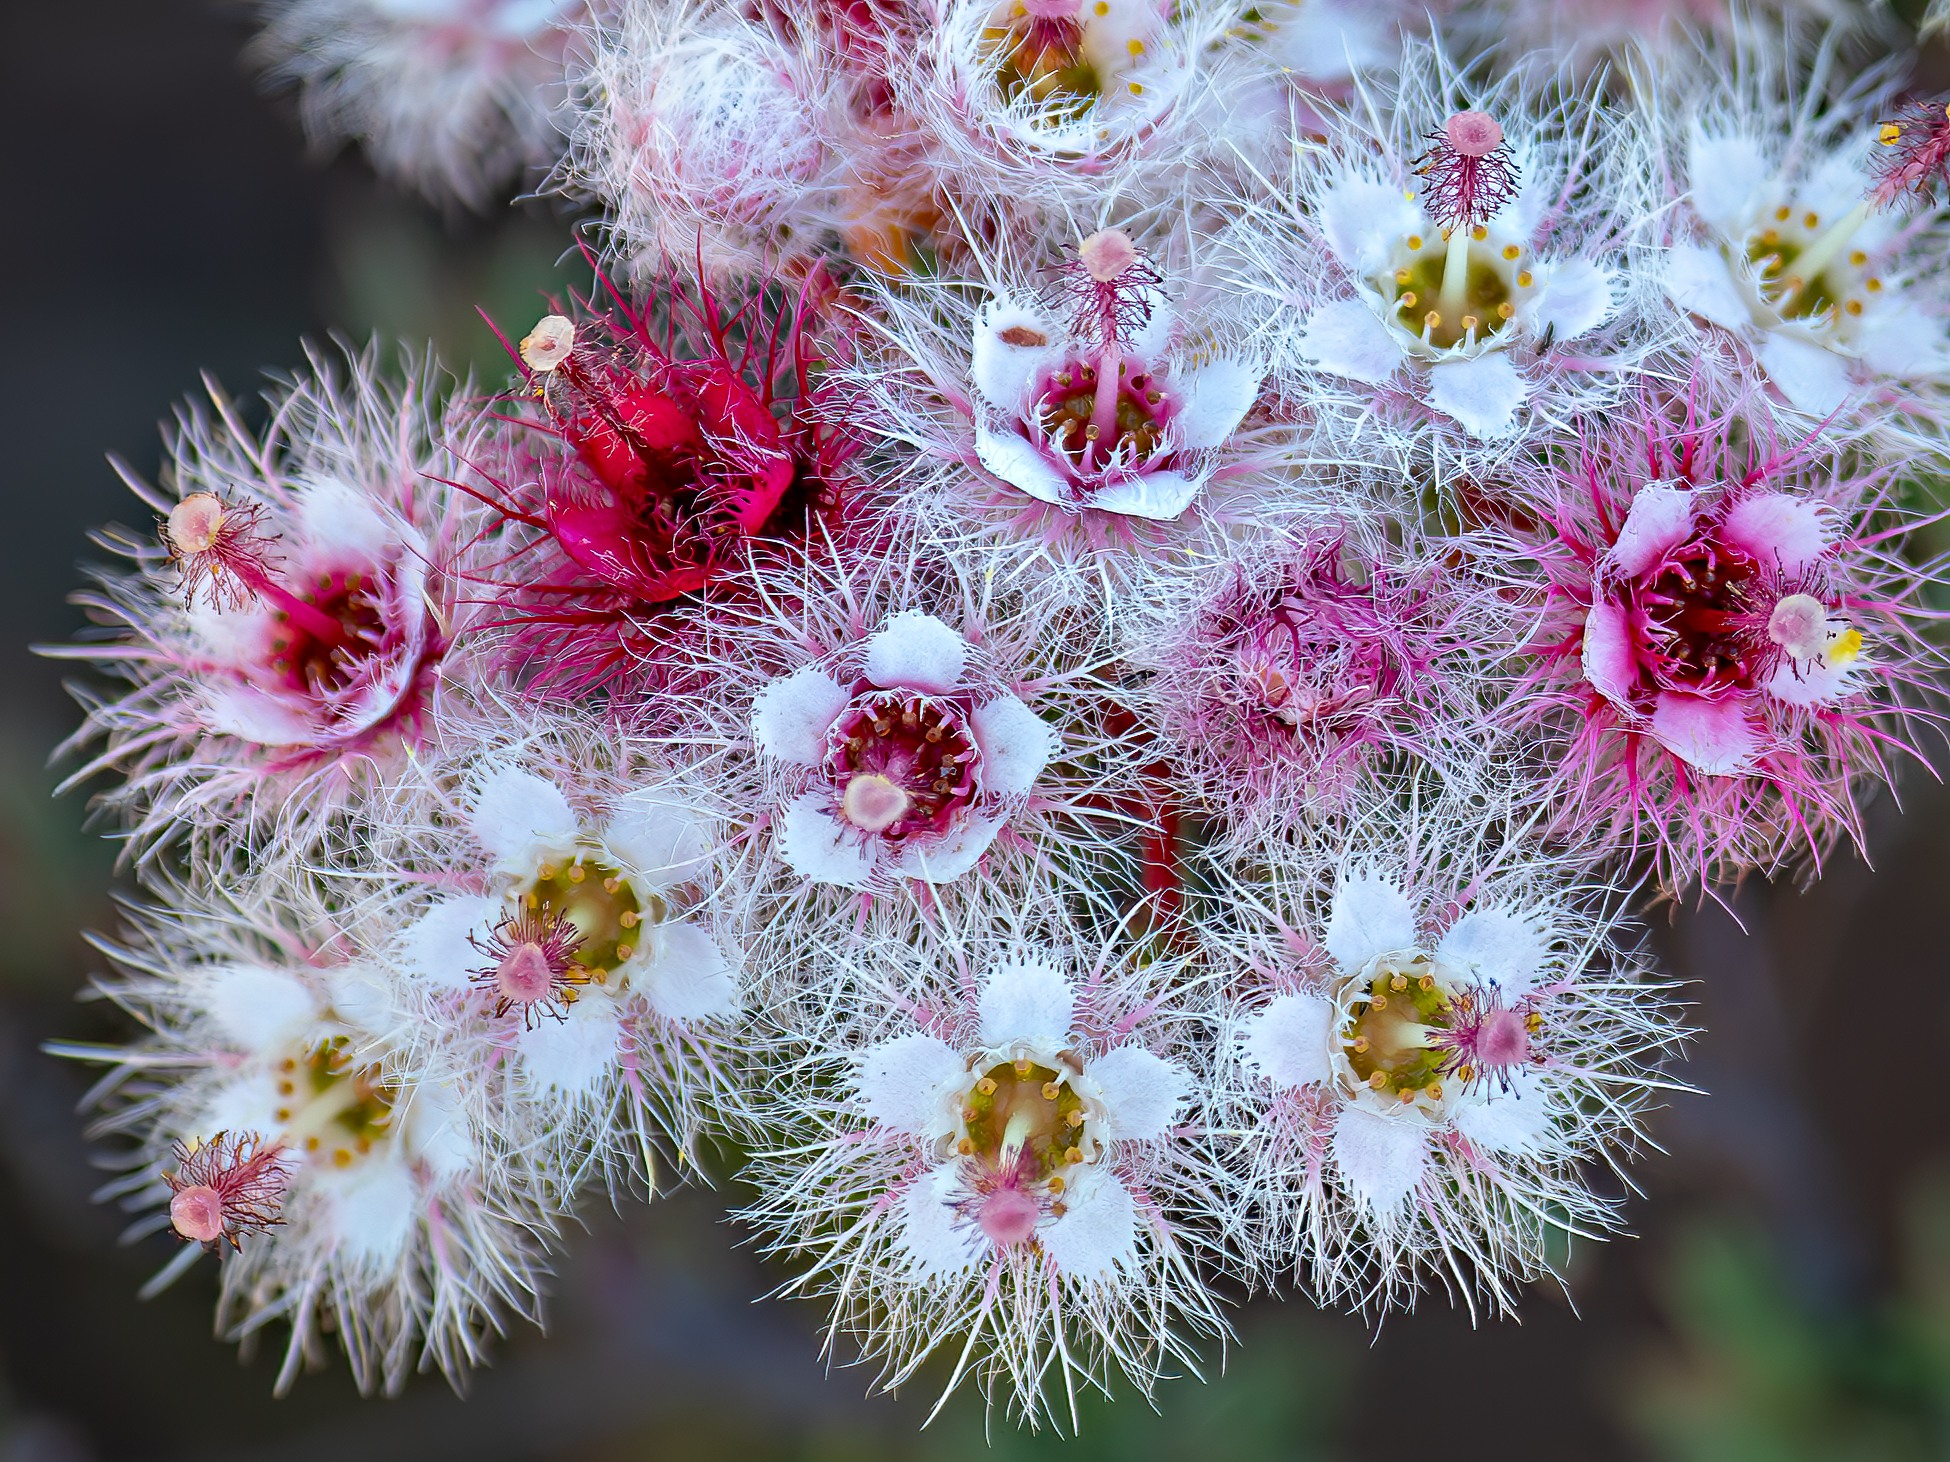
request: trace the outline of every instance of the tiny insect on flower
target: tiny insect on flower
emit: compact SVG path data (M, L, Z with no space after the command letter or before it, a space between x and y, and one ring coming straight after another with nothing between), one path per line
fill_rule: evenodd
M552 314L540 319L533 329L519 344L520 359L537 374L550 374L568 358L575 344L576 333L574 323L564 316Z
M205 1143L195 1138L175 1144L176 1170L162 1175L173 1193L169 1208L170 1224L179 1236L215 1251L225 1242L239 1250L241 1233L261 1233L283 1222L280 1212L288 1177L281 1162L283 1145L268 1142L256 1132L233 1134L221 1132Z

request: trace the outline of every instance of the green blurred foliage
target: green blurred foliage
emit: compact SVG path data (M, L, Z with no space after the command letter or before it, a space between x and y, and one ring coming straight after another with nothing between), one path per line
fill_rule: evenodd
M1674 1345L1624 1376L1620 1401L1630 1424L1654 1455L1678 1462L1907 1462L1950 1457L1950 1173L1932 1171L1913 1184L1904 1207L1897 1276L1892 1294L1864 1308L1826 1311L1801 1298L1792 1274L1759 1224L1726 1215L1698 1222L1677 1236L1657 1288Z

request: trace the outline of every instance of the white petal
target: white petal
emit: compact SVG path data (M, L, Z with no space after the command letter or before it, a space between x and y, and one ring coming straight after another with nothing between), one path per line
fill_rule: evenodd
M933 1035L912 1032L869 1048L859 1056L855 1087L862 1109L871 1120L893 1131L928 1141L955 1130L955 1106L969 1080L969 1068L963 1056Z
M1489 1087L1487 1099L1462 1105L1454 1116L1457 1129L1474 1143L1493 1152L1539 1155L1552 1125L1545 1091L1533 1072L1520 1069L1511 1076L1508 1092L1494 1084Z
M1881 303L1861 320L1854 344L1864 363L1877 374L1904 379L1941 375L1950 369L1950 357L1946 356L1945 321L1917 307L1902 308L1885 294Z
M1528 398L1529 388L1513 363L1502 352L1488 352L1470 360L1442 362L1430 368L1430 405L1460 423L1472 435L1483 440L1496 440L1509 435L1515 426L1517 410Z
M1056 468L1038 447L1019 433L1011 431L998 433L979 425L976 434L977 457L984 468L1005 482L1037 500L1059 506L1074 506L1071 479Z
M1101 1135L1118 1140L1146 1141L1163 1137L1176 1121L1191 1091L1191 1076L1182 1066L1133 1044L1114 1048L1088 1063L1080 1080L1091 1088L1105 1110Z
M1675 548L1685 543L1693 533L1693 491L1688 488L1654 483L1640 489L1633 498L1617 538L1605 561L1629 577L1642 576Z
M1768 331L1755 352L1769 379L1794 408L1807 415L1824 418L1838 410L1847 400L1851 389L1846 360L1827 349L1782 330Z
M1120 1268L1135 1264L1137 1257L1137 1207L1134 1199L1115 1174L1100 1166L1084 1168L1064 1191L1065 1214L1039 1226L1036 1236L1061 1273L1080 1277L1109 1278Z
M994 791L1017 795L1028 794L1056 748L1056 731L1017 697L1005 694L974 710L972 728L983 757L984 785Z
M1366 275L1375 273L1387 263L1397 237L1407 237L1422 221L1421 209L1397 187L1355 175L1332 184L1319 192L1316 206L1328 245L1353 274Z
M1404 344L1394 331L1359 301L1333 301L1319 307L1308 319L1294 341L1300 358L1320 369L1367 384L1379 384L1391 378L1404 358Z
M204 698L204 721L210 731L269 747L305 744L320 739L309 719L277 699L250 688L231 686L209 692Z
M1738 238L1744 231L1759 200L1760 191L1774 173L1757 142L1744 135L1710 135L1696 129L1689 144L1689 198L1696 213L1725 237Z
M423 1081L414 1084L403 1110L398 1111L397 1118L402 1138L412 1152L432 1168L442 1180L458 1177L475 1167L477 1158L476 1146L457 1093L450 1086Z
M575 1099L592 1093L616 1062L621 1032L619 1014L609 999L584 998L568 1009L566 1020L538 1019L533 1027L518 1032L516 1044L522 1070L534 1085Z
M1053 963L1031 959L1002 960L987 972L978 1001L982 1042L990 1049L1025 1045L1056 1049L1068 1044L1073 1025L1074 994L1067 976Z
M1333 1027L1333 1008L1327 1000L1311 993L1283 994L1249 1019L1243 1032L1242 1055L1275 1088L1288 1089L1326 1082L1331 1074L1331 1039Z
M1333 1159L1352 1192L1376 1212L1385 1215L1394 1214L1422 1180L1429 1161L1424 1129L1409 1121L1394 1121L1357 1106L1345 1107L1337 1121L1331 1147Z
M972 870L991 846L1006 820L1001 815L971 814L943 840L931 844L911 843L887 865L898 875L938 885L954 881Z
M575 845L579 831L578 820L561 790L548 780L514 766L504 765L487 770L475 786L471 823L476 836L495 861L497 871L518 876L528 874L551 854L564 852Z
M1310 82L1340 87L1358 75L1389 66L1400 51L1400 31L1395 18L1333 0L1307 0L1296 8L1285 9L1265 42L1272 57L1283 71Z
M398 1011L393 998L393 986L376 966L359 960L332 967L325 974L329 1004L334 1015L346 1025L371 1034L383 1033L392 1023Z
M1752 323L1752 310L1719 250L1682 243L1671 248L1664 265L1664 289L1669 298L1682 309L1729 330L1740 330Z
M776 823L778 854L796 873L815 882L854 888L864 887L878 859L874 846L860 839L828 812L829 798L819 792L807 792L783 809Z
M914 609L894 615L866 644L865 671L867 678L882 688L905 687L940 693L951 691L959 685L965 666L968 645L962 636L938 619Z
M1246 361L1222 358L1194 371L1175 383L1180 399L1178 413L1172 418L1170 435L1174 443L1183 451L1221 447L1235 432L1258 396L1262 374Z
M428 908L402 935L399 951L401 963L409 973L439 990L458 990L468 986L473 971L484 965L483 957L470 941L470 936L484 939L502 918L506 907L501 900L482 896L463 896L445 899Z
M1660 694L1651 721L1650 730L1662 746L1699 771L1711 775L1738 775L1747 771L1759 750L1760 738L1741 699L1714 701L1668 691Z
M620 798L603 831L602 842L632 874L658 889L701 875L717 840L715 824L703 810L671 793L653 789L638 789Z
M1191 476L1179 471L1161 469L1130 477L1100 489L1088 498L1085 505L1094 510L1154 521L1175 521L1196 500L1207 480L1204 475Z
M1057 336L1054 326L1032 310L1005 299L993 299L982 308L972 343L971 373L977 390L986 401L1014 416L1031 404L1024 400L1038 373L1051 356ZM1012 344L1001 337L1004 331L1015 331L1019 340L1039 335L1044 344Z
M1803 707L1830 704L1845 698L1855 691L1857 675L1864 663L1860 657L1846 664L1832 665L1819 661L1797 663L1783 658L1765 685L1766 692L1773 698L1787 704Z
M412 1174L402 1159L370 1158L341 1174L315 1170L312 1179L327 1197L331 1212L332 1250L338 1259L376 1274L391 1270L404 1253L418 1219L418 1200Z
M815 666L807 666L763 686L754 701L752 720L753 733L758 750L794 765L809 767L819 765L827 755L826 734L849 700L846 690Z
M1343 875L1334 895L1324 943L1329 952L1347 971L1356 971L1378 955L1414 950L1418 944L1414 909L1400 886L1369 873Z
M1727 513L1724 531L1729 538L1758 558L1777 562L1784 576L1795 577L1818 562L1828 547L1829 533L1818 508L1811 502L1778 493L1763 493L1740 500Z
M287 971L237 963L222 967L212 973L203 1004L225 1036L244 1050L256 1054L266 1054L303 1036L320 1015L317 998L301 980Z
M1550 328L1558 341L1574 339L1608 322L1617 310L1624 283L1617 272L1586 259L1574 258L1553 263L1524 316L1533 337L1541 337Z
M1498 985L1505 999L1515 999L1532 988L1550 955L1550 942L1536 913L1504 906L1480 907L1464 915L1443 936L1436 951L1436 959L1455 970Z
M973 1266L986 1243L978 1226L962 1217L957 1204L968 1196L956 1161L934 1167L914 1182L899 1198L899 1242L914 1269L927 1279L945 1278L964 1273Z
M1609 600L1599 600L1586 615L1581 661L1584 677L1611 702L1624 709L1629 709L1631 695L1637 683L1638 671L1628 614L1624 606Z
M656 958L647 970L632 975L632 987L642 989L651 1007L664 1018L681 1023L735 1015L741 1003L736 969L713 938L701 927L691 922L666 922L656 928Z
M321 479L297 488L297 516L300 524L299 535L313 551L336 561L349 557L370 560L386 554L397 542L397 534L376 503L364 493L337 479Z

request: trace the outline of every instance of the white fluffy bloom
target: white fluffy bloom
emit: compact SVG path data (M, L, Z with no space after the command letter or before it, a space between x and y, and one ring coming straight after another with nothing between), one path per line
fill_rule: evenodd
M786 261L818 256L833 244L847 180L855 170L835 147L852 137L841 70L784 31L718 6L625 5L612 28L602 31L581 85L591 99L579 112L571 176L576 185L603 200L620 248L636 270L647 274L701 259L708 274L768 274Z
M455 1378L483 1358L483 1341L509 1313L535 1315L539 1237L548 1224L511 1134L488 1121L462 1044L403 1035L373 997L385 974L347 954L322 903L257 884L216 902L168 889L170 909L136 914L127 946L109 951L127 974L103 987L150 1028L148 1039L128 1048L67 1047L62 1052L114 1068L97 1090L106 1112L96 1129L133 1138L116 1191L136 1210L168 1202L172 1157L228 1134L274 1149L287 1182L270 1227L247 1236L221 1266L220 1326L232 1338L246 1337L280 1316L292 1326L277 1384L282 1391L336 1329L361 1387L396 1391L427 1360ZM173 1281L201 1251L187 1244L151 1287ZM157 1212L136 1227L146 1233L170 1223L171 1214Z
M565 60L574 30L589 19L589 0L259 0L265 23L254 53L272 81L295 83L306 129L319 141L359 140L381 171L425 192L436 201L456 200L480 209L526 172L538 175L555 162L565 146L559 127L567 97Z
M1510 844L1498 850L1480 813L1395 809L1317 836L1332 852L1316 861L1277 855L1225 897L1248 918L1208 920L1211 956L1243 998L1235 1015L1236 1116L1254 1265L1267 1277L1289 1268L1308 1278L1323 1299L1379 1308L1410 1301L1425 1278L1456 1284L1472 1308L1479 1290L1500 1310L1515 1305L1514 1283L1548 1271L1552 1235L1599 1237L1620 1223L1615 1203L1589 1189L1579 1169L1592 1158L1615 1164L1641 1142L1640 1116L1682 1034L1661 988L1640 982L1638 958L1617 943L1628 934L1605 889L1580 890L1549 862Z
M884 1362L883 1383L893 1388L952 1336L969 1335L949 1387L971 1372L991 1399L1029 1417L1070 1410L1079 1386L1101 1385L1113 1363L1147 1389L1163 1365L1193 1362L1176 1322L1213 1332L1224 1328L1191 1265L1210 1218L1196 1146L1181 1125L1201 1074L1188 1041L1198 993L1178 964L1074 945L1059 927L1033 934L1034 916L986 911L964 940L942 941L888 924L790 1009L767 1102L780 1126L780 1145L755 1155L759 1200L746 1214L776 1250L812 1259L810 1276L790 1287L834 1296L834 1326Z
M1659 278L1666 296L1684 314L1731 337L1745 370L1759 374L1800 417L1861 419L1876 392L1910 415L1940 416L1943 385L1950 380L1950 310L1936 265L1944 242L1943 218L1932 208L1919 220L1874 205L1871 163L1879 147L1876 124L1895 110L1898 88L1878 72L1848 84L1833 77L1834 57L1824 48L1806 82L1787 76L1782 38L1744 29L1740 34L1738 86L1727 88L1723 61L1702 59L1673 87L1671 104L1649 119L1668 128L1684 198L1681 227Z
M1459 80L1439 51L1411 45L1384 115L1351 112L1333 119L1326 150L1296 150L1293 168L1271 201L1247 200L1227 238L1239 284L1265 308L1264 337L1296 399L1311 400L1325 387L1343 393L1349 411L1414 436L1425 418L1456 423L1469 441L1521 446L1614 398L1647 347L1633 332L1617 330L1629 292L1625 250L1646 219L1630 133L1588 96L1560 97L1518 69L1492 95L1464 98ZM1482 162L1486 184L1469 188L1473 211L1452 230L1436 189L1446 120L1459 113L1494 117L1504 143Z

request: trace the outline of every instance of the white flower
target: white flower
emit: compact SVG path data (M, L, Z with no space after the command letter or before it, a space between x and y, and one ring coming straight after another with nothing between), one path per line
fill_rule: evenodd
M530 1000L504 996L502 1006L561 1000L556 1019L523 1020L513 1039L523 1070L536 1086L572 1099L591 1096L632 1057L640 1041L632 1027L646 1018L680 1028L726 1019L740 1009L738 968L705 923L682 915L689 889L711 866L711 824L704 814L667 789L643 788L615 797L599 821L584 820L555 783L510 761L489 764L475 780L466 822L487 858L484 890L435 900L404 934L400 957L431 990L456 993L485 985L487 995L515 987L489 979L500 946L522 947L507 928L524 909L567 925L558 987Z
M1901 217L1874 210L1866 199L1869 140L1860 135L1786 168L1774 158L1777 139L1695 125L1687 149L1688 199L1701 239L1672 246L1661 281L1673 304L1741 339L1761 370L1791 406L1809 416L1826 417L1843 407L1853 393L1875 378L1909 382L1950 376L1950 344L1935 293L1920 289L1895 256Z
M777 833L779 853L792 869L813 882L860 888L907 877L946 884L973 868L1032 789L1056 745L1056 735L1024 702L971 662L968 642L937 618L912 610L892 615L852 661L808 665L763 687L752 708L752 734L759 751L803 788L781 809Z

